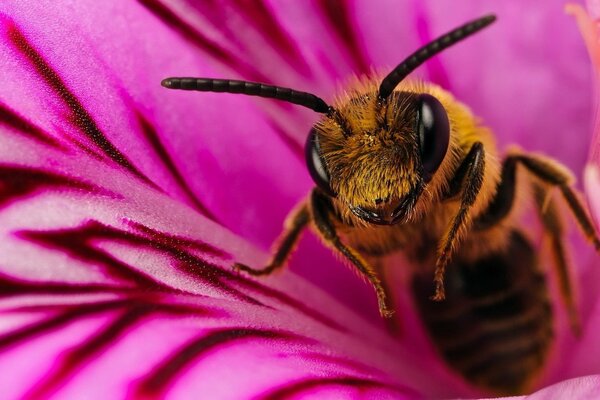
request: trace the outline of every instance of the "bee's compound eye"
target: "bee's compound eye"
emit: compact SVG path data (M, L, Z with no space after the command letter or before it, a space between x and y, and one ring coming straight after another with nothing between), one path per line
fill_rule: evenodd
M440 101L428 94L420 94L417 99L418 105L417 128L419 139L420 149L424 175L424 180L429 181L434 173L438 168L444 158L448 148L450 132L449 131L449 121L446 111Z
M314 128L310 131L305 148L305 156L309 172L313 180L317 185L321 189L334 198L336 196L335 192L331 189L330 182L330 176L323 159L321 155L318 137L315 129Z

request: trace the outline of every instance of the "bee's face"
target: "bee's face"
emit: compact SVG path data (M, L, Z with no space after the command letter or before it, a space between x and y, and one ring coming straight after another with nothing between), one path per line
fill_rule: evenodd
M368 223L391 225L408 219L421 193L441 163L447 151L449 140L449 123L445 109L439 101L431 95L408 92L395 92L384 102L379 101L375 91L348 99L337 107L337 114L328 115L311 130L306 148L307 161L310 172L318 186L352 212L355 216Z

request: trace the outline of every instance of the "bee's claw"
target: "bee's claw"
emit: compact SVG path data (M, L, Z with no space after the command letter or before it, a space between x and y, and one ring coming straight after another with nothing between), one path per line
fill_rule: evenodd
M238 274L242 272L252 276L257 276L268 275L272 272L274 268L271 266L261 269L258 270L250 268L249 266L239 263L234 263L232 267Z
M395 312L394 310L386 308L381 308L379 309L381 317L386 318L391 318Z
M435 301L441 301L445 300L445 290L443 282L436 281L436 285L435 294L429 298L432 300Z
M385 295L382 293L378 293L378 302L379 310L381 317L386 318L391 318L392 316L395 312L393 309L388 308L388 306L386 303Z
M437 293L430 297L431 300L436 301L441 301L445 300L445 294L443 293Z
M239 275L241 274L241 272L243 265L238 263L234 263L231 267L234 272Z

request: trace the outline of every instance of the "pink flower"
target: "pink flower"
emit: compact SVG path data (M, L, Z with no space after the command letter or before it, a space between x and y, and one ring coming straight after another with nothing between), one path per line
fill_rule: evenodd
M592 102L589 62L574 22L564 14L561 0L545 2L543 7L514 0L483 5L465 0L449 2L274 2L154 0L63 3L11 0L0 2L0 265L0 398L155 398L402 398L485 396L450 372L435 353L403 291L397 290L400 333L393 335L378 316L374 293L311 234L305 235L287 271L259 281L231 271L234 259L259 268L287 213L313 186L304 164L301 147L316 116L309 111L278 102L232 95L171 92L159 87L161 79L174 75L208 76L262 81L315 93L329 101L351 75L392 66L424 42L468 20L493 11L500 19L493 27L447 51L420 68L418 74L449 89L494 129L502 146L512 143L556 157L580 175L587 161ZM595 334L600 325L598 257L574 229L571 238L584 335L575 340L561 317L557 346L532 398L594 398L600 391L600 349ZM599 151L592 151L586 181L591 209L600 216ZM598 71L597 26L575 7ZM599 7L589 4L593 17Z

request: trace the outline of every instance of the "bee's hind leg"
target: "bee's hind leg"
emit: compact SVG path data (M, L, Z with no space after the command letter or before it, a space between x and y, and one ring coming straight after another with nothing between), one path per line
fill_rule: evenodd
M566 168L554 160L541 156L533 154L520 154L518 153L512 156L526 168L528 172L547 185L557 187L560 191L579 227L584 235L594 246L600 253L600 240L593 223L587 211L580 198L579 194L572 184L573 178Z
M237 263L234 264L234 269L247 273L254 276L268 275L286 264L298 241L302 232L311 220L307 201L304 201L294 210L290 214L286 220L284 226L284 230L275 244L272 258L264 268L260 269L253 269L243 264Z
M569 267L567 250L564 244L563 229L563 222L554 201L551 197L551 193L544 187L535 183L533 186L537 212L542 223L546 234L550 243L549 248L552 254L553 262L558 279L561 296L567 310L572 331L576 336L580 336L581 330L581 323L575 302L571 277L569 271Z
M506 158L503 163L501 179L495 196L485 212L480 215L474 222L474 229L479 230L487 229L499 223L510 214L514 203L517 177L516 173L518 165L522 165L527 173L534 179L533 184L534 194L539 215L545 231L551 242L551 250L560 286L561 294L567 308L572 329L576 335L580 328L579 316L576 310L571 282L568 272L568 265L566 251L563 241L563 231L562 222L551 196L550 188L557 187L581 230L589 241L593 243L596 249L600 251L600 241L590 218L580 199L577 191L572 185L573 179L568 171L561 165L555 161L542 156L515 151Z
M329 218L330 212L330 204L327 198L314 189L311 196L311 206L314 222L318 232L323 240L329 245L333 247L343 255L373 287L377 296L379 311L382 317L389 318L392 316L394 311L388 305L388 297L387 292L380 278L374 268L366 262L360 254L355 250L347 245L343 244Z

